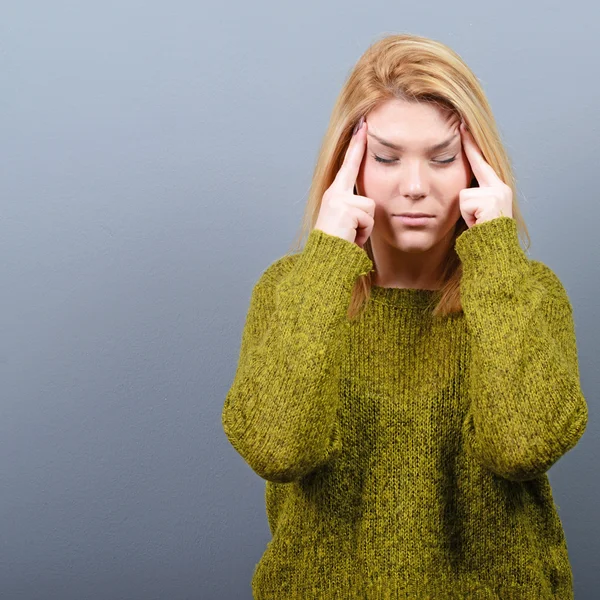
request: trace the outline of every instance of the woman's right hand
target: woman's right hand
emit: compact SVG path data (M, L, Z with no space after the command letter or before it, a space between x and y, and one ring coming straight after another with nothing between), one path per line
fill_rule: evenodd
M324 192L315 228L355 243L362 248L364 244L371 234L374 224L375 201L367 197L354 194L354 188L363 158L366 146L367 123L362 116L363 125L352 137L347 149L343 163L330 187Z

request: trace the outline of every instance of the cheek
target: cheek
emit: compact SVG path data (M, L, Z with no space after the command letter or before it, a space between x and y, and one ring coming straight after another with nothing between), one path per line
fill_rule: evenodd
M358 179L364 190L370 190L373 197L379 194L385 195L389 189L397 184L397 174L394 169L383 167L366 158L359 172Z
M363 163L359 172L359 177L361 177L364 182L368 185L376 181L377 179L376 169L374 167L368 159L365 159Z
M469 187L471 179L471 174L469 165L464 160L460 160L454 167L447 170L444 174L443 178L444 184L448 192L448 196L452 198L458 197L461 190Z

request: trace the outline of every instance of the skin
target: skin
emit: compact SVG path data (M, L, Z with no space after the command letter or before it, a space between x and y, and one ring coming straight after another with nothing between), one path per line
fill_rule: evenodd
M415 103L394 99L381 104L366 116L367 127L366 146L356 182L358 194L366 196L375 202L374 226L370 237L376 269L373 284L384 287L437 289L442 261L452 247L454 227L461 216L460 193L469 186L474 173L464 149L460 118L430 103ZM407 226L392 214L421 211L435 216L424 226ZM426 149L453 136L455 140L445 149L433 152ZM403 151L393 150L378 142L373 135L403 146ZM375 156L395 161L386 165L376 161ZM453 158L454 162L442 165L438 161Z
M513 218L513 194L512 189L509 185L505 184L495 171L484 158L472 135L467 129L463 121L460 127L463 147L479 186L474 188L463 189L460 193L459 198L461 213L468 227L501 217Z

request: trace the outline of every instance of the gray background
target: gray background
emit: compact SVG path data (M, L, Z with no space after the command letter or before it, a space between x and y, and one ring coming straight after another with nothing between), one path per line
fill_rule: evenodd
M317 151L335 99L351 67L377 35L407 31L439 39L459 51L483 83L516 169L524 213L532 235L532 256L549 264L562 279L575 308L582 386L590 408L589 427L579 444L550 470L550 478L570 549L578 599L595 598L600 587L597 456L600 444L596 401L599 392L597 295L600 271L598 167L599 159L599 11L588 2L488 3L479 1L413 3L336 1L325 3L154 1L4 1L0 17L1 110L0 305L0 597L12 600L249 599L251 574L269 539L263 497L265 484L231 447L220 426L223 401L233 379L251 288L264 269L287 250L297 231Z

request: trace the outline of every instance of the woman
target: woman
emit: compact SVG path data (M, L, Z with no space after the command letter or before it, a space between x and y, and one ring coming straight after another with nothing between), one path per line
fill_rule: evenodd
M564 287L549 266L528 257L519 245L518 229L527 233L516 203L514 178L490 108L475 76L456 53L439 42L412 35L391 35L375 42L357 63L337 100L316 167L303 226L309 237L300 252L287 254L268 267L254 286L235 377L223 408L223 427L231 443L256 473L266 480L266 508L272 538L253 573L252 588L255 599L330 598L573 598L572 576L566 542L547 475L548 469L579 441L587 425L587 405L580 386L572 308Z

